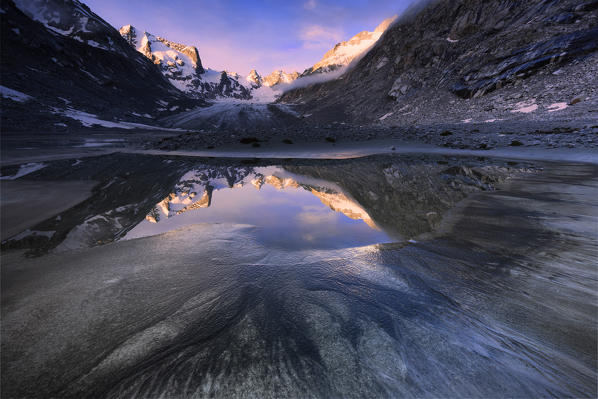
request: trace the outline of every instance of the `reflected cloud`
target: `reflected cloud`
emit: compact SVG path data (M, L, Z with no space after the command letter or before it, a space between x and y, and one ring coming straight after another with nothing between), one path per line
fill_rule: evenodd
M338 247L349 241L354 245L364 245L388 241L388 237L380 231L364 208L333 183L304 176L292 174L280 167L260 167L256 168L238 167L205 167L191 170L183 174L172 191L146 215L145 220L129 232L125 238L135 238L164 233L187 225L205 222L249 224L259 227L268 240L301 246L301 242L327 247Z
M343 31L339 29L331 28L320 25L311 25L303 28L300 33L299 36L303 43L303 47L307 49L326 49L341 41L343 37Z

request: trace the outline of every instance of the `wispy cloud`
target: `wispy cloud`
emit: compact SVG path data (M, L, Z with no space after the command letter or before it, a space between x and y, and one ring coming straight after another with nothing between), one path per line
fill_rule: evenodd
M317 6L317 1L315 0L309 0L305 2L303 6L306 10L314 10Z
M334 28L330 28L319 25L310 25L303 28L299 33L299 38L302 42L305 49L324 49L328 48L342 40L343 36L342 30Z
M219 70L226 69L245 74L254 67L263 75L281 67L288 71L296 70L301 71L317 62L335 44L365 29L371 30L384 19L402 9L413 0L375 0L376 8L364 0L308 0L273 2L269 0L256 0L249 2L244 0L204 1L173 0L168 2L157 0L85 0L86 4L118 29L121 25L131 24L136 27L181 43L198 46L203 65Z

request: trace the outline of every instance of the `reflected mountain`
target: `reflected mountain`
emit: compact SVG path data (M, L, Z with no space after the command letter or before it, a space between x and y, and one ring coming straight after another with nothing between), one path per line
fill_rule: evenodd
M93 158L55 161L23 178L30 180L93 180L98 182L89 198L64 212L4 241L3 248L29 248L32 255L51 251L61 251L100 245L124 238L135 238L162 233L196 223L240 223L268 230L270 235L289 235L290 239L313 243L314 247L330 246L335 239L340 247L424 238L438 228L444 214L470 193L495 189L496 185L514 175L531 171L528 165L482 159L435 156L381 156L350 160L298 160L275 163L263 162L249 166L242 160L220 161L194 158L112 154ZM327 213L324 209L344 216L340 219ZM351 225L349 221L357 221L368 228ZM307 229L320 232L317 237ZM312 207L308 216L305 207ZM150 223L161 227L146 227ZM302 222L306 230L301 231Z
M279 162L112 155L103 157L53 162L21 178L39 188L39 197L58 180L97 182L89 197L3 245L57 253L26 259L20 251L2 251L2 390L5 397L115 398L270 397L591 397L596 391L596 237L598 167L589 164L513 163L497 160L427 156L391 156L338 161L289 161Z
M211 205L213 192L219 190L241 188L251 185L259 191L264 185L270 186L278 190L291 189L303 189L315 195L321 202L332 210L343 214L353 220L362 220L370 227L378 229L369 214L353 199L343 192L339 186L329 181L315 179L304 176L291 174L283 168L278 166L270 167L244 168L223 168L219 169L211 167L189 171L181 178L174 191L156 205L145 218L152 223L157 223L164 217L169 218L175 215L180 215L188 211L209 207Z

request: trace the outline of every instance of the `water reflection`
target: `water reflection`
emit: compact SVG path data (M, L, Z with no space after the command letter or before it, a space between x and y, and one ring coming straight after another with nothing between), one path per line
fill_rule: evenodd
M347 195L335 184L325 181L292 174L279 167L259 167L251 170L235 168L221 170L210 168L192 170L184 174L173 190L147 214L145 220L132 229L124 238L129 239L154 235L199 223L221 223L244 224L255 226L255 239L268 246L289 249L320 248L345 248L393 241L390 237L376 226L369 214L354 200Z
M379 157L359 160L248 165L196 159L116 156L52 163L26 177L47 184L61 175L67 180L92 180L98 183L89 199L33 227L44 249L55 250L98 245L117 239L115 244L25 259L9 251L2 259L2 386L6 397L331 397L588 397L596 393L596 278L595 261L596 167L564 165L524 179L525 166L496 161L431 157ZM446 212L469 193L487 190L517 172L507 191L477 195L456 213L453 226L438 237L412 245L392 244L354 248L334 248L393 238L406 239L431 232ZM34 245L33 237L20 236L22 245ZM136 236L150 236L134 240L120 240Z
M240 160L212 160L178 157L135 156L119 154L76 160L54 161L22 178L37 180L42 196L44 184L51 185L57 178L69 181L92 180L97 182L89 199L4 241L3 248L28 248L38 255L52 250L58 252L101 245L115 241L159 234L197 223L228 223L254 226L256 236L262 243L285 248L339 248L422 238L438 228L444 214L469 193L494 189L495 184L526 169L525 165L509 165L505 162L485 159L464 159L441 156L381 156L348 160L291 160L272 163L258 161L256 166Z

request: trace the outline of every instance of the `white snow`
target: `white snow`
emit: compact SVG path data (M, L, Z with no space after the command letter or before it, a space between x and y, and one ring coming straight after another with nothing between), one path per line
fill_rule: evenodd
M313 70L316 70L320 68L325 69L330 66L335 65L347 65L359 56L365 53L374 45L384 32L369 32L365 31L356 35L347 41L342 42L338 44L332 49L328 51L320 61L313 66Z
M462 120L462 123L470 123L472 122L472 118L467 118L469 119Z
M549 113L550 112L554 112L566 109L568 106L569 105L565 102L561 102L559 103L554 103L550 105L547 108Z
M167 131L181 131L181 129L175 129L165 128L137 123L120 121L108 121L100 119L96 115L69 108L67 110L60 112L64 115L72 119L80 121L84 126L89 127L96 125L111 128L134 129L162 130Z
M251 93L252 97L251 101L261 103L269 103L274 101L280 96L281 92L274 89L266 86L261 87L256 89L253 89Z
M109 139L103 140L89 139L85 139L84 145L76 146L80 148L97 147L103 147L112 145L116 142L121 142L125 140L119 139Z
M108 50L108 48L106 46L102 45L101 44L97 42L92 40L88 40L87 43L89 45L98 48L106 50Z
M515 109L510 111L512 113L530 113L536 111L538 108L538 106L535 102L535 98L534 100L526 101L518 103L514 106L519 107Z
M74 30L74 26L72 26L68 29L70 30L62 30L53 26L52 26L45 24L46 28L49 29L54 32L64 36L68 36L72 34ZM76 40L83 42L83 40L79 38L75 37Z
M21 92L0 85L0 94L1 94L3 98L7 98L17 102L25 102L31 99L32 99L32 97Z
M389 116L393 115L393 112L390 112L386 114L379 118L380 121L382 121L389 117Z
M93 80L99 83L100 81L100 79L99 79L95 76L89 72L83 69L80 69L80 71L84 73L88 76Z
M221 71L217 71L209 68L207 68L204 74L200 75L202 76L202 81L203 81L207 83L211 83L218 84L220 81L221 75Z
M48 166L42 163L28 163L26 164L20 165L20 167L16 174L12 176L0 176L0 180L14 180L26 175L34 172Z

